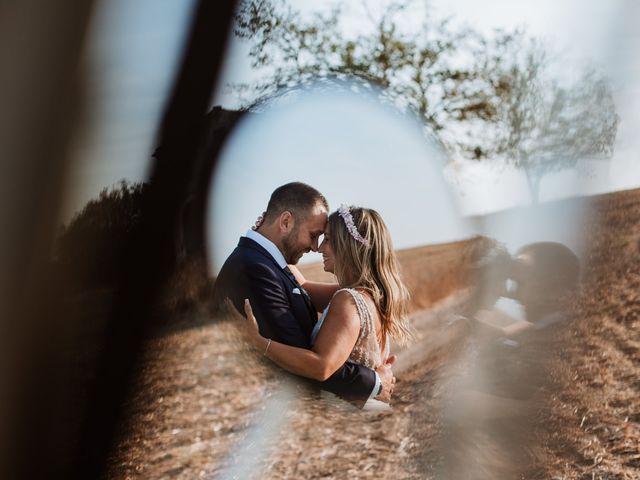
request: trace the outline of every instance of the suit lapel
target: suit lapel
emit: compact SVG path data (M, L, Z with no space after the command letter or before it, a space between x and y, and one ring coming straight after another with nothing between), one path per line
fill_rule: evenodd
M294 287L298 286L296 282L290 278L273 257L266 249L252 239L245 237L241 237L238 246L240 246L254 249L270 260L278 271L282 273L284 277L286 277L289 283Z
M251 248L259 252L271 261L275 267L287 280L293 288L298 288L302 289L292 276L292 274L287 274L269 252L259 244L250 238L245 237L241 237L239 241L238 246L249 248ZM310 316L314 324L317 319L317 315L315 312L315 308L308 297L308 294L303 295L301 290L302 297Z

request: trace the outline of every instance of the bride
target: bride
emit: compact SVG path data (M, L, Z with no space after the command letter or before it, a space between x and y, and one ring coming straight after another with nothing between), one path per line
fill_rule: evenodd
M277 365L294 374L321 381L327 379L348 360L375 369L388 359L390 339L403 344L410 335L407 319L409 293L400 279L398 264L388 230L380 215L373 209L341 206L338 210L330 215L323 239L319 249L323 257L324 270L335 274L338 282L338 290L334 284L307 281L295 267L291 267L299 282L312 298L315 305L324 310L312 333L312 350L290 346L261 336L248 299L245 300L245 313L248 320L245 324L249 342Z

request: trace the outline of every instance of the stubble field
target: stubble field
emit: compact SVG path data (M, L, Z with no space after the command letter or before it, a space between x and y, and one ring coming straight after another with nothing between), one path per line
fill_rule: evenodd
M469 265L486 246L478 239L399 252L403 273L414 299L412 319L418 331L419 350L414 349L398 373L399 380L391 412L356 412L322 400L245 349L232 322L218 321L151 339L140 369L140 382L128 406L129 421L122 429L122 438L112 457L110 478L370 478L447 478L447 463L454 445L448 434L451 401L457 380L469 370L473 343L468 325L453 316L464 307L470 285ZM593 202L591 219L585 232L589 245L581 292L572 302L573 321L560 331L550 368L553 388L536 410L526 465L521 465L521 478L600 479L640 479L640 191L604 195ZM319 273L317 265L304 268L309 277ZM486 478L480 470L472 478Z

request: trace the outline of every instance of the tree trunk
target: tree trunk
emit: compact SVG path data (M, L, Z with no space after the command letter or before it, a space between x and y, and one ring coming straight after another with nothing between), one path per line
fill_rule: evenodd
M539 204L539 193L542 176L538 173L534 171L529 170L525 170L525 173L529 189L532 204L536 205Z

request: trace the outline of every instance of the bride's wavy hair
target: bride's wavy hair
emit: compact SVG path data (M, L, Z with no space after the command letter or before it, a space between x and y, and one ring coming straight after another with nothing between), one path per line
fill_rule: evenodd
M341 286L363 288L370 293L381 315L382 332L383 338L390 337L401 344L405 343L411 338L412 334L407 322L408 312L409 294L401 279L399 266L388 229L379 213L372 209L357 207L348 207L355 226L366 242L358 241L349 231L338 211L332 213L329 217L329 241L335 257L334 272Z

